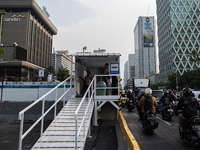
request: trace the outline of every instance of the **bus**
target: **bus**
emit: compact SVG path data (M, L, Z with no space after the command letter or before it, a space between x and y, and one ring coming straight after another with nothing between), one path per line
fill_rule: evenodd
M143 89L150 88L150 79L148 78L133 78L132 80L133 84L132 82L133 87L134 88L132 88L134 93L135 93L136 96L140 89Z

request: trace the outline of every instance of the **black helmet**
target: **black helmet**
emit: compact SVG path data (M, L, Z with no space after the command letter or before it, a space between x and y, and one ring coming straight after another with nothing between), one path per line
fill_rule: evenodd
M176 94L176 90L173 90L173 94Z
M189 88L187 87L183 89L183 95L185 96L189 96L190 95L192 90Z
M164 92L164 95L168 95L169 93L168 89L167 91L166 89Z

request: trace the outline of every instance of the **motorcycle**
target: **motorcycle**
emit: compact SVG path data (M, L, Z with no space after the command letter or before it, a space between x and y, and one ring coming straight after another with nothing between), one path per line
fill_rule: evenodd
M194 146L195 147L199 149L200 147L200 116L194 116L192 117L188 120L184 121L183 130L184 131L180 132L180 127L179 130L179 134L182 140L183 139L184 139L192 143Z
M130 113L135 107L134 103L133 105L133 100L127 100L127 108L129 111Z
M173 105L170 104L170 105L165 106L162 114L162 118L164 119L167 118L170 122L173 115L174 110L173 109Z
M149 110L145 116L143 122L142 120L143 129L148 132L148 133L152 135L154 130L154 129L158 128L159 124L156 120L155 113L154 114L153 110Z

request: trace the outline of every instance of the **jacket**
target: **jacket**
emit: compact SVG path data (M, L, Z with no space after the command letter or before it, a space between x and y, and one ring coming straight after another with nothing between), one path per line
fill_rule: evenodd
M145 96L148 97L151 97L151 94L144 94L146 95L142 97L139 102L138 105L140 107L142 107L142 112L144 113L145 112L144 108ZM155 97L152 96L153 108L154 112L156 112L155 107L156 105L157 107L157 102L155 98Z

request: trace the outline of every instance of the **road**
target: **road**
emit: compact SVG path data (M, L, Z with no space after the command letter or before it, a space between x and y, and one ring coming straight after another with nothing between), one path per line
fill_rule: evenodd
M145 132L144 131L136 109L133 110L133 112L127 112L129 111L125 108L123 108L122 111L122 113L127 123L130 130L140 146L141 150L189 150L193 150L192 144L184 140L181 140L179 135L178 128L178 116L173 116L171 121L168 121L162 120L162 116L158 112L156 116L159 123L159 127L154 131L153 135L150 135Z

